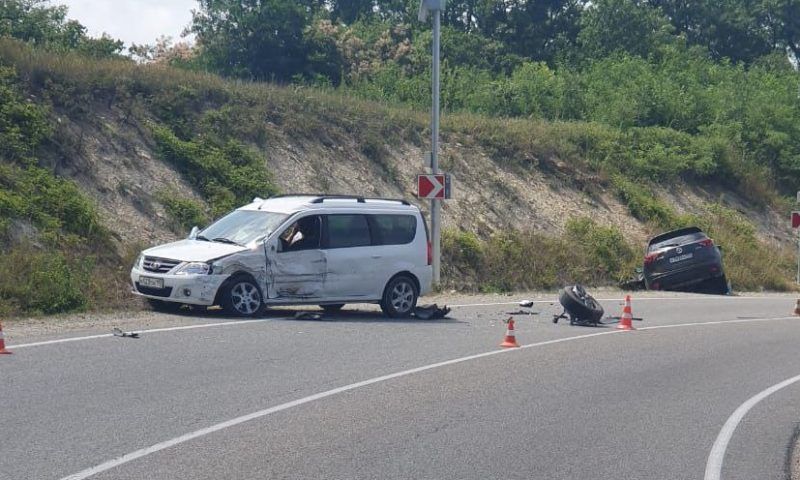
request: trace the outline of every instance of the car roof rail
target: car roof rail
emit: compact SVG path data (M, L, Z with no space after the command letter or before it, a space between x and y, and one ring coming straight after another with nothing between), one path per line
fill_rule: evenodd
M396 202L408 206L412 206L409 202L403 199L388 198L380 197L366 197L357 195L335 194L307 193L294 193L290 194L283 194L273 195L269 197L271 199L293 197L315 197L309 202L313 204L320 204L327 200L354 200L358 203L365 203L369 200L374 200L392 202Z
M369 197L346 195L323 195L311 201L311 203L316 204L320 204L327 200L355 200L359 203L365 203L369 200L385 201L390 202L396 202L408 206L412 205L408 201L401 199L397 199L377 197Z

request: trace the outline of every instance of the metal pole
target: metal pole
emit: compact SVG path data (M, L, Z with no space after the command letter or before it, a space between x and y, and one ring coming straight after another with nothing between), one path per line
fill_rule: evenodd
M799 286L800 284L800 230L798 230L798 264L796 282Z
M441 11L437 9L433 13L433 37L432 86L432 134L431 167L433 175L439 173L438 153L440 107L440 33ZM433 250L433 282L436 286L440 282L441 236L441 201L437 199L432 199L432 218L431 222Z

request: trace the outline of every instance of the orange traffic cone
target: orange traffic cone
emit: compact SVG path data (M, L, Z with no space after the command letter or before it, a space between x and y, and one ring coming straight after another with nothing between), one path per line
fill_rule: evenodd
M800 316L800 299L798 299L794 310L794 315L799 316Z
M624 330L636 330L632 325L632 321L633 317L632 314L631 299L630 295L626 295L625 304L622 316L618 325L616 328Z
M500 346L506 348L510 348L519 347L519 345L516 341L514 329L514 320L512 316L504 323L508 324L506 336Z
M0 354L12 354L13 352L6 350L5 346L4 335L2 329L2 324L0 324Z

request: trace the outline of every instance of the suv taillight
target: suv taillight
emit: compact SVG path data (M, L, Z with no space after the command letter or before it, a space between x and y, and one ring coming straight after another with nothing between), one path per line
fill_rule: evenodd
M698 242L700 246L705 247L710 247L714 246L714 243L712 239L705 239L699 242Z
M646 255L644 259L644 265L648 265L652 263L657 259L658 253L651 253L647 255Z
M427 243L427 265L432 265L433 257L432 244L429 240Z

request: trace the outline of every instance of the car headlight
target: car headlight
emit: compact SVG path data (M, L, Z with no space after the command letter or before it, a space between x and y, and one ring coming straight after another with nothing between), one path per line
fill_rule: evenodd
M145 258L144 254L140 254L134 264L134 267L141 270L143 267L144 258Z
M208 263L200 262L188 262L178 268L174 275L203 275L211 273L211 267Z

